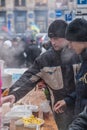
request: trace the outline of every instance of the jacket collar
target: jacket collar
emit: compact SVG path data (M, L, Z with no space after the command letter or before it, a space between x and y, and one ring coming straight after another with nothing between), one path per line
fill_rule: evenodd
M83 62L83 61L87 60L87 48L86 50L85 48L79 56L81 61Z

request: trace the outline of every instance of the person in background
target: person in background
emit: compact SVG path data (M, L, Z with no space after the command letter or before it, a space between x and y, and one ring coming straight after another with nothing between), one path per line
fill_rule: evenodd
M3 46L6 48L11 48L12 47L12 43L11 40L8 39L4 41Z
M68 96L63 100L58 101L54 107L54 110L58 113L63 112L63 108L66 106L69 107L70 105L75 103L75 117L80 113L82 112L84 108L87 104L87 21L84 19L76 18L78 19L73 20L68 26L66 32L66 39L69 41L70 47L71 48L78 54L81 60L81 66L79 71L76 76L76 88L75 92ZM76 128L75 130L77 130ZM78 130L80 130L79 128Z
M28 67L33 64L34 60L41 54L41 49L37 47L39 46L35 43L35 40L34 42L32 39L31 44L28 45L28 43L25 50L27 56L26 57L26 61L27 67Z
M45 43L44 42L42 46L47 50L52 47L52 45L50 39L49 41Z
M5 39L5 42L4 40L1 47L0 45L0 59L5 61L5 66L7 67L10 62L12 57L10 53L12 46L12 41L8 39Z
M12 68L22 68L26 67L25 62L26 64L26 54L24 45L24 41L23 43L22 40L18 37L13 39L11 52L12 56L11 64L9 66Z
M42 80L45 82L48 88L50 93L51 104L52 110L54 105L58 100L61 100L67 96L69 94L74 91L75 91L75 86L74 77L73 64L78 62L79 61L77 56L72 50L68 48L68 43L66 39L65 38L65 31L67 27L67 23L65 21L61 20L54 20L50 25L48 31L48 35L50 39L52 46L51 48L47 50L47 51L35 59L34 63L21 77L10 89L9 95L10 97L11 95L13 102L15 98L15 102L17 101L24 96L35 87L38 82ZM72 121L73 109L74 106L72 106L65 110L65 113L61 114L54 113L54 116L59 130L67 130L67 127L71 122ZM72 58L68 57L71 56Z
M25 54L24 52L26 59L26 67L30 67L33 63L36 58L41 54L44 53L45 48L43 51L41 48L40 49L36 43L37 42L33 39L31 39L29 44L27 44L24 38L22 38L22 42L24 42L24 50Z

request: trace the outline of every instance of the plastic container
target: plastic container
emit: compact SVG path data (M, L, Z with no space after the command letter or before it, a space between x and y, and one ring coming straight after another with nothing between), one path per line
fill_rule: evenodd
M5 74L5 72L2 76L2 87L3 89L10 88L10 87L12 84L12 75L10 74Z
M6 114L5 116L10 118L11 119L20 118L24 117L28 117L32 115L32 111L28 109L26 105L17 105L15 106L11 109L12 110L7 113Z
M0 64L1 74L2 76L4 72L4 61L2 60L0 60Z
M50 110L49 101L44 101L44 102L40 104L40 108L43 113L43 118L44 120L49 118Z
M35 117L39 117L39 107L36 105L27 105L27 108L32 111L32 113Z
M16 121L15 124L16 130L24 130L24 125L22 121L20 120Z
M1 130L9 130L9 127L7 126L2 126L0 129Z
M32 110L32 114L36 117L39 117L39 108L38 107L34 107Z
M24 128L24 130L37 130L37 125L31 124L27 125L25 125Z
M3 126L7 126L10 127L10 121L11 121L9 117L2 117L2 122Z

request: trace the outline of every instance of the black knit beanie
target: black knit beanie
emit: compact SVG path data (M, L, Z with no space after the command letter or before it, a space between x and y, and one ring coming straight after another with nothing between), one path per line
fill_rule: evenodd
M74 20L68 25L68 26L66 30L66 32L65 36L67 40L71 41L82 42L86 42L87 40L87 21L84 19L78 18Z
M48 29L48 37L51 38L56 37L65 38L65 32L67 25L67 23L63 20L55 20L55 21L51 23Z

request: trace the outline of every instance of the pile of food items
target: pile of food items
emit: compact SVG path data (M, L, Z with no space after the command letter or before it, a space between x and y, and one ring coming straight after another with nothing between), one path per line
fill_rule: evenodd
M24 117L20 119L15 122L16 130L38 130L36 129L41 127L39 126L41 126L44 124L44 120L39 118L34 117L34 115L29 116L31 117Z
M36 117L34 117L34 115L29 116L31 117L23 117L22 120L25 126L26 125L31 124L42 125L44 122L44 120Z

